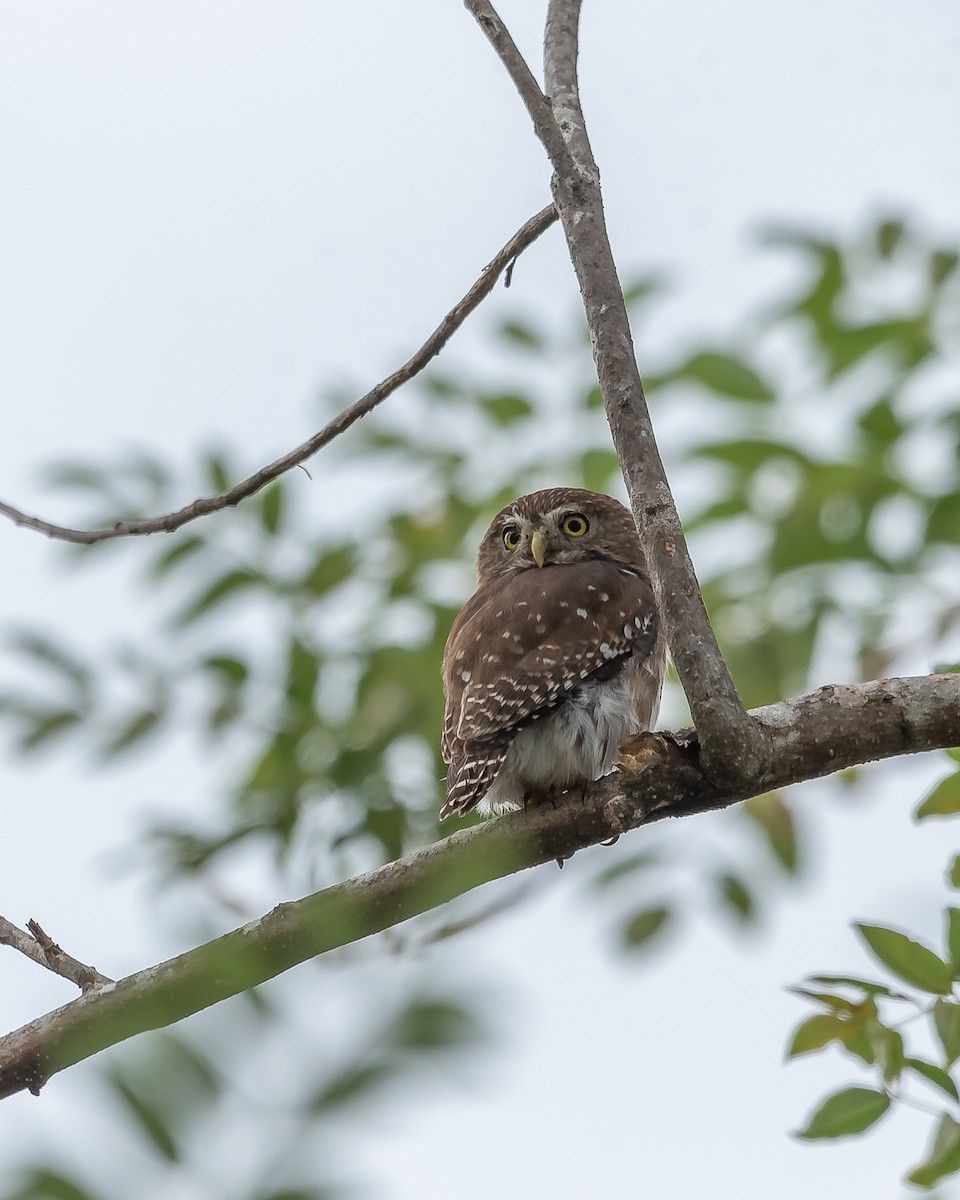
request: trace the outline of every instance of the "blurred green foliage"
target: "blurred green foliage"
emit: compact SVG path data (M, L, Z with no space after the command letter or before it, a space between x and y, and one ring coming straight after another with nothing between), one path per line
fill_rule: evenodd
M220 763L224 789L192 820L172 819L149 830L154 866L164 879L202 880L229 850L245 846L282 874L297 852L311 864L303 886L320 887L434 840L442 790L440 657L449 624L472 585L470 559L490 515L520 492L560 482L602 490L622 490L580 324L559 335L512 315L495 330L488 354L498 371L444 368L421 377L328 449L307 474L295 471L243 505L132 550L121 542L64 550L76 565L131 556L141 576L130 601L149 622L147 636L123 633L106 654L31 627L7 631L8 682L0 695L0 720L18 751L33 756L75 742L100 766L136 753L160 755L171 736L189 729L197 750ZM795 264L783 294L732 329L642 362L664 453L721 644L747 704L757 706L803 690L814 680L877 676L905 664L916 671L955 654L960 628L960 406L956 392L957 254L897 220L883 220L842 245L797 230L769 230L765 242ZM237 1101L224 1082L227 1051L202 1048L187 1029L183 1036L159 1035L109 1058L103 1078L131 1127L169 1169L190 1169L193 1125ZM474 1045L484 1032L469 1008L416 982L387 1027L372 1019L356 1056L315 1066L310 1093L290 1102L288 1137L376 1093L433 1056ZM940 1064L907 1057L879 1015L880 1002L901 1002L883 986L853 980L841 992L803 993L824 1009L798 1030L791 1054L839 1043L884 1075L879 1090L856 1088L826 1101L802 1135L816 1139L866 1129L881 1117L904 1070L943 1091L956 1055ZM800 871L807 851L786 795L757 798L726 818L733 837L695 872L706 908L726 914L735 929L757 924L774 885ZM589 878L592 896L617 912L618 943L635 956L679 927L675 879L687 869L683 848L665 833L603 860ZM146 452L107 465L61 464L47 474L51 488L76 496L85 524L106 524L175 508L191 486ZM125 1194L86 1190L45 1163L26 1165L9 1199ZM219 450L206 455L192 483L199 490L224 490L256 464ZM243 1199L328 1196L333 1183L308 1172L279 1192L269 1171L250 1182ZM924 1183L960 1167L960 1128L950 1116L922 1171ZM659 302L663 282L651 274L625 289L636 314ZM942 986L942 971L910 949L896 969ZM960 809L955 773L925 802L930 813ZM671 682L666 709L682 716L682 697ZM940 997L939 1021L947 1029L954 1001ZM268 1004L259 1019L281 1020Z

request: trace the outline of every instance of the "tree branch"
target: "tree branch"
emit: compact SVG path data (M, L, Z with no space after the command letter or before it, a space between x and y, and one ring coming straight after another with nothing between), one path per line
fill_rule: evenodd
M0 512L18 525L39 531L55 539L78 544L91 544L113 539L173 531L198 518L236 505L288 471L304 462L384 401L391 394L425 368L479 304L493 289L501 274L511 268L517 257L558 219L553 205L549 205L528 221L489 262L474 285L450 311L416 353L400 368L343 411L309 439L282 457L265 466L227 491L210 497L202 497L178 510L149 519L118 523L102 529L76 529L58 525L26 513L0 500Z
M956 745L960 740L960 675L938 675L832 687L753 711L750 716L768 736L773 754L737 785L720 785L702 769L696 731L640 735L622 747L620 770L592 784L581 802L579 790L561 799L557 806L543 805L458 832L422 850L352 880L274 909L263 917L180 956L93 991L0 1039L0 1098L27 1088L35 1094L53 1074L133 1035L174 1022L265 981L314 956L384 930L492 880L558 858L662 818L724 808L746 798L874 760Z
M712 630L656 441L636 361L629 321L605 223L598 169L592 153L581 108L577 72L580 0L550 0L545 34L544 71L549 107L531 101L529 85L512 52L512 42L489 0L465 0L499 55L525 103L554 169L553 193L582 295L607 416L647 558L647 563L671 652L700 738L705 770L719 784L734 784L753 775L771 753L763 730L745 712ZM554 151L558 132L566 149L562 155Z
M58 944L54 942L35 920L28 921L26 932L0 915L0 943L12 947L33 961L75 984L84 992L113 981L89 966L66 954Z

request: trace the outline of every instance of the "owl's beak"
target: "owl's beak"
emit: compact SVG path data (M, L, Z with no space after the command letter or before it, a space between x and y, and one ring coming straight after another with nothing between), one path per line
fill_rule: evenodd
M538 529L534 531L530 538L530 552L538 567L542 568L544 564L547 548L546 539L542 531Z

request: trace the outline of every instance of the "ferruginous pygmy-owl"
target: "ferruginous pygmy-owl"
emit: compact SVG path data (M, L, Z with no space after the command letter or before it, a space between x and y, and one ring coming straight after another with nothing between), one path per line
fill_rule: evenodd
M442 748L448 771L448 794L440 818L477 808L484 816L519 807L528 798L549 795L595 779L612 770L620 742L654 723L667 655L632 513L611 497L576 488L554 488L519 497L497 514L479 546L477 589L454 621L444 652L443 671L446 702Z

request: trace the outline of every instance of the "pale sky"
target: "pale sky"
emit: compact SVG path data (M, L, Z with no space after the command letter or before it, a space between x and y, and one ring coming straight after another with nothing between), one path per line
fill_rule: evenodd
M251 470L300 442L316 427L316 396L332 386L366 388L407 357L518 226L550 199L545 159L503 69L459 2L73 4L8 0L0 9L0 377L5 436L0 441L0 497L56 520L74 515L42 485L40 467L56 458L112 459L143 443L184 469L211 442L229 443ZM811 1149L786 1137L825 1089L859 1079L854 1068L830 1059L780 1066L788 1028L805 1013L782 989L809 970L865 967L847 922L894 919L933 939L942 898L936 883L950 847L946 827L908 828L911 802L940 767L931 761L875 772L881 800L867 814L822 803L816 785L802 792L820 857L807 880L779 901L764 935L737 941L719 923L692 918L674 947L633 968L610 951L610 914L588 899L578 859L513 916L431 951L451 978L502 980L504 1043L485 1060L342 1128L341 1156L387 1200L528 1196L726 1197L753 1200L902 1195L898 1176L919 1157L927 1119L898 1115L879 1138ZM637 338L642 349L727 324L784 272L748 244L760 221L793 220L848 231L879 212L907 211L946 237L957 237L960 10L946 0L812 0L802 3L598 0L584 6L583 102L602 177L615 252L624 274L664 266L678 278L677 297ZM137 871L111 878L115 856L168 794L177 809L204 805L205 768L179 743L159 760L94 777L73 753L0 767L9 846L0 883L0 912L21 924L36 916L67 949L118 975L183 948L157 922ZM0 525L5 571L0 622L46 621L89 648L141 628L121 566L69 573L60 550L35 534ZM4 1102L0 1163L18 1161L25 1147L57 1146L91 1163L105 1152L83 1090L94 1070L82 1066L54 1080L39 1101L24 1095ZM521 260L510 293L498 292L456 340L450 363L477 362L492 323L519 308L548 325L575 311L576 284L556 229ZM0 955L0 1025L9 1029L73 997L68 987L7 951ZM536 68L544 5L515 0L500 11ZM291 978L298 1012L308 1022L324 974L304 967ZM711 818L695 818L698 838L712 838ZM214 1194L180 1189L176 1200Z

